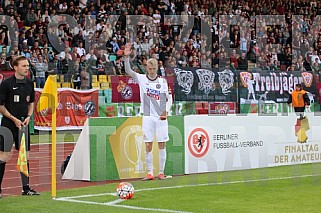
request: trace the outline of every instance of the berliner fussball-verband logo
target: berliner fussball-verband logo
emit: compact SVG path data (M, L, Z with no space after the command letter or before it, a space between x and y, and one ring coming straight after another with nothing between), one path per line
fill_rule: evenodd
M188 148L191 154L195 157L199 158L204 156L208 151L210 144L210 139L208 134L204 129L200 128L195 128L190 134L188 138Z
M84 105L84 113L88 116L92 116L95 112L96 111L96 107L95 102L94 102L90 100L91 101L87 101Z

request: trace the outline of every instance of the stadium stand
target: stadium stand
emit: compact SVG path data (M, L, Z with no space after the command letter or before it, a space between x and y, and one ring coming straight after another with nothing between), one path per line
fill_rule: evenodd
M105 75L125 75L121 52L126 42L131 41L137 56L132 62L137 72L143 73L147 58L154 57L162 61L165 68L170 66L179 67L222 67L242 70L244 67L241 58L242 53L246 54L249 69L276 70L286 71L291 70L293 65L294 70L310 70L319 75L321 68L321 34L320 25L315 24L316 17L321 14L321 2L301 0L273 1L252 1L246 0L240 1L176 0L136 1L124 0L120 1L94 0L86 0L86 8L77 1L46 0L39 4L39 0L33 1L2 1L2 15L7 15L7 24L17 22L18 29L15 33L10 27L2 24L0 28L0 71L12 70L12 59L18 55L24 55L29 58L31 64L39 63L37 58L40 54L48 66L48 74L59 74L60 87L71 87L70 78L77 72L86 68L92 77L92 86L105 89L110 87L110 79ZM127 15L145 15L151 19L152 24L145 24L143 18L129 20ZM68 15L65 22L60 22L54 15ZM265 20L261 15L283 15L273 19ZM235 15L239 15L248 22L249 27L245 27L240 19ZM212 34L211 44L201 35ZM191 20L180 19L177 15L190 15ZM235 23L228 28L227 22L227 17ZM137 21L137 36L132 34L136 30L132 23ZM67 22L72 16L76 22L72 24ZM165 15L171 15L171 25ZM192 24L192 29L186 30L185 26ZM227 48L234 48L234 52L227 52ZM115 20L114 15L119 15L119 19ZM201 26L208 23L208 27Z

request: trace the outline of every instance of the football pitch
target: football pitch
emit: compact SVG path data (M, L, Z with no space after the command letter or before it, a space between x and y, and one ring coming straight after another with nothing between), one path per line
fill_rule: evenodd
M223 172L177 176L164 180L156 180L147 182L138 180L134 181L129 181L135 186L135 193L133 198L129 200L120 200L115 194L117 183L108 184L68 190L62 190L57 192L57 200L52 200L50 192L43 193L41 196L30 197L16 196L6 197L0 200L1 211L6 213L10 212L78 212L175 212L277 212L321 212L321 200L320 196L321 188L321 163L315 163L313 164L307 164L248 170Z

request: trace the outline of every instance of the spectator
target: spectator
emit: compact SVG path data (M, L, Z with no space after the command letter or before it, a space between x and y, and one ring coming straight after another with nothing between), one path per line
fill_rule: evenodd
M45 83L45 80L46 72L48 72L48 65L46 61L43 61L43 59L42 55L39 54L38 57L38 62L37 62L34 64L32 64L34 68L35 72L36 84L36 88L43 88Z
M238 58L237 62L238 60L238 69L241 70L248 70L248 62L246 58L246 53L245 54L244 52L240 54L242 55Z
M59 57L63 60L64 60L64 59L68 61L68 60L72 60L72 58L69 52L70 52L69 49L69 47L65 47L65 50L64 51L60 53Z
M312 67L312 72L316 74L320 74L321 68L321 63L320 65L319 60L317 57L316 60L313 64Z
M31 55L30 55L28 47L23 47L23 49L21 53L22 56L24 56L29 60L31 57Z
M122 57L117 57L117 59L113 62L114 68L114 73L116 73L116 75L124 75L125 73L125 69L123 61L122 60L121 61Z
M90 80L91 76L91 72L90 74L87 69L83 69L80 73L81 83L81 88L82 90L86 90L91 89L91 84Z
M81 87L81 77L79 72L78 69L73 77L73 88L76 89L80 89Z
M78 51L77 47L73 47L73 49L70 54L71 56L71 60L73 61L77 61L78 58L80 58L80 54L79 56L77 49Z
M63 70L63 65L61 60L59 60L59 55L57 54L55 54L53 60L51 60L48 66L48 72L52 74L62 74Z
M79 68L80 71L88 68L88 63L87 65L86 57L87 56L83 55L80 57Z
M35 14L35 10L33 9L31 9L31 10L27 12L26 18L26 22L25 24L26 26L30 26L39 20L39 19L38 15L40 15L40 10L37 16L37 14Z
M94 54L94 50L92 48L90 51L86 56L86 60L88 61L90 59L97 60L97 56Z
M86 55L86 51L83 47L83 43L81 41L78 45L77 50L77 52L80 57L84 55Z

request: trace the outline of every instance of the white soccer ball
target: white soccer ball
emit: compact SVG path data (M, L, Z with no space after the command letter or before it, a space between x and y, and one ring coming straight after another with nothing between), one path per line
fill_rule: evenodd
M117 186L116 193L121 199L131 199L134 195L134 188L132 184L128 182L122 182Z

